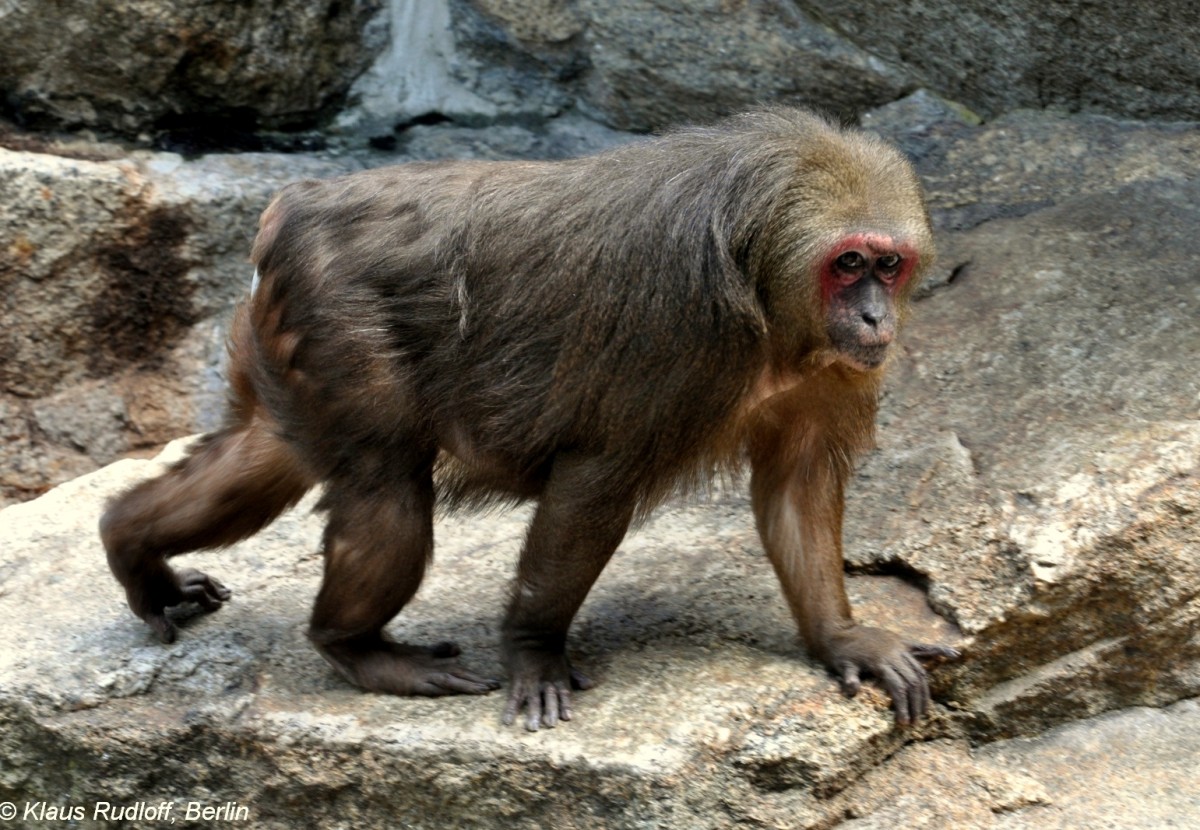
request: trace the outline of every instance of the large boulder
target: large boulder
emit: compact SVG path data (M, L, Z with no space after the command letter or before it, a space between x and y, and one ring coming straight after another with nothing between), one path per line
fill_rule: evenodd
M243 146L253 132L327 125L376 136L432 113L464 120L541 119L575 107L617 128L644 131L683 121L705 120L761 102L801 102L849 119L924 85L990 117L1018 107L1045 107L1149 118L1200 118L1200 58L1193 46L1200 34L1200 13L1190 0L1165 0L1148 7L1072 0L1049 7L1016 0L919 3L761 0L307 0L283 6L264 0L169 4L158 0L108 0L93 4L4 3L0 11L7 46L0 54L0 113L31 127L90 128L128 136L193 135L213 145Z
M1019 0L905 3L822 0L806 3L733 0L450 0L454 33L441 51L449 79L475 97L455 99L464 111L538 114L572 103L608 123L624 129L649 130L684 120L706 120L760 102L801 102L849 119L924 85L988 117L1021 107L1042 107L1147 118L1200 119L1200 54L1192 47L1200 35L1200 11L1188 0L1168 0L1149 7L1073 0L1048 7Z
M1160 0L1152 4L1093 3L1088 0L1068 0L1051 4L1014 0L927 0L917 3L896 3L883 0L813 0L804 7L880 60L899 63L934 89L985 114L996 115L1022 106L1105 113L1139 118L1200 119L1200 54L1193 46L1200 34L1200 7L1189 0Z
M538 133L515 125L453 130L437 125L413 127L400 152L353 155L253 153L208 155L197 159L76 140L49 140L23 133L0 133L0 224L10 230L0 249L0 504L29 497L133 450L159 446L179 435L214 427L220 419L225 325L231 307L250 285L249 251L260 213L278 187L300 178L323 177L396 161L446 157L555 157L603 148L631 138L580 118L562 118Z
M176 3L159 0L107 0L91 3L16 2L0 4L0 24L6 39L0 54L0 94L4 111L29 126L86 127L130 134L161 129L212 129L223 121L227 130L308 126L340 103L348 87L383 47L383 38L366 26L380 6L378 0L303 0L281 4L268 0L224 0L220 2Z
M1036 732L1056 722L1130 704L1159 705L1200 692L1200 563L1194 554L1200 544L1200 376L1192 368L1200 358L1200 244L1192 230L1200 219L1196 130L1180 126L1151 127L1109 120L1016 113L977 130L946 123L894 132L914 153L931 192L931 209L942 227L962 229L941 234L942 266L916 310L881 413L880 452L865 463L849 514L855 544L849 558L864 569L904 573L929 588L931 603L974 638L966 660L946 673L953 678L951 695L970 711L971 728L986 737Z
M158 446L178 434L215 426L223 397L219 368L223 353L223 315L249 285L248 252L259 214L275 189L300 176L327 176L358 165L355 161L261 154L211 156L191 162L171 153L126 153L113 146L37 144L39 152L0 150L0 224L11 230L0 248L0 320L0 503L28 497L139 447Z
M162 647L127 609L97 539L96 522L105 498L161 468L181 450L176 444L159 461L125 460L0 513L0 540L7 562L0 605L0 730L0 801L24 802L45 791L66 802L196 799L215 805L231 800L250 806L258 826L283 827L298 821L423 828L458 826L640 826L720 827L761 813L780 820L779 794L811 821L830 814L826 799L902 746L908 735L894 729L885 696L872 688L851 701L796 646L793 623L758 541L745 499L730 493L711 504L677 507L625 542L580 613L571 645L576 662L601 683L579 697L572 723L533 735L500 724L501 693L476 698L404 699L359 693L342 682L305 641L307 615L321 577L320 524L309 499L257 537L221 553L185 557L228 583L236 597L217 614L184 621L177 643ZM456 640L471 668L499 676L498 625L529 510L488 516L438 519L436 561L419 595L390 628L397 638L417 642ZM885 620L924 640L956 641L954 629L930 612L920 591L893 577L857 577L849 588L864 617Z
M979 128L926 94L874 113L869 121L912 153L927 183L943 256L917 302L883 397L878 450L866 457L849 493L846 542L859 618L962 647L964 660L934 671L938 716L917 731L894 731L878 689L847 701L824 671L801 654L740 488L719 491L710 503L674 505L624 543L582 611L570 641L576 660L603 682L579 697L575 721L532 737L498 726L499 697L426 701L363 695L346 687L303 641L307 611L320 579L320 521L305 502L261 535L225 553L186 557L231 584L236 599L218 613L185 621L179 642L161 647L129 612L104 563L94 527L105 497L160 469L163 461L125 460L0 514L0 642L1 800L25 803L53 792L72 804L110 801L242 802L265 827L299 820L440 826L828 826L849 817L865 828L931 822L963 827L1092 826L1151 826L1164 809L1189 809L1189 794L1150 805L1145 775L1106 780L1099 756L1063 770L1060 749L1138 738L1127 758L1156 760L1154 783L1184 782L1191 771L1170 760L1195 751L1195 704L1083 726L1037 743L972 744L1033 733L1111 709L1200 696L1200 376L1199 260L1200 136L1195 130L1020 112ZM400 640L456 639L474 668L498 674L497 619L529 512L439 518L436 563L421 594L391 627ZM67 432L84 427L46 413L46 428ZM117 407L95 395L97 418Z
M643 131L682 122L712 119L762 102L801 103L848 117L892 100L916 86L916 77L897 62L883 61L793 5L770 3L718 3L703 0L663 3L650 0L592 1L569 4L558 0L479 0L454 3L459 72L484 99L499 100L510 88L531 92L522 96L523 106L555 104L565 88L583 109L617 128Z

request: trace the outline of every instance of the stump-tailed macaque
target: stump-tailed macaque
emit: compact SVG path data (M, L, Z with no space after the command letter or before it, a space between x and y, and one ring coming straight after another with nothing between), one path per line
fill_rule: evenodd
M854 623L842 580L842 496L856 454L871 442L880 379L910 293L934 254L919 181L902 156L880 141L798 110L769 109L569 161L416 163L289 185L264 211L254 248L255 288L232 323L228 421L167 473L133 487L110 504L100 524L109 563L133 610L167 643L176 635L165 609L190 601L215 610L230 594L218 581L195 570L172 570L166 560L185 551L229 545L258 531L317 484L323 485L325 571L308 632L318 651L349 681L373 692L426 695L487 693L500 685L461 666L452 643L423 647L392 642L383 628L414 595L432 553L434 502L454 507L537 499L503 625L502 655L511 683L502 721L549 727L572 716L571 690L591 684L569 664L565 646L571 620L630 525L671 494L748 461L757 527L809 652L827 664L851 695L868 673L887 687L901 725L921 716L931 705L926 675L916 658L955 655L951 648L910 644L895 633Z

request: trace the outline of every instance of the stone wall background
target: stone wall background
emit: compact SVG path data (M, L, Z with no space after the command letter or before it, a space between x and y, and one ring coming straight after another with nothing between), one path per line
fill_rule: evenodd
M257 214L273 190L289 179L411 159L451 156L543 157L584 152L682 121L705 121L760 102L805 103L850 122L919 91L910 110L921 126L920 101L953 109L957 120L973 122L1023 108L1181 122L1200 117L1199 10L1187 0L1166 0L1147 8L1083 2L850 3L822 0L313 0L286 4L257 0L184 4L131 0L66 5L9 0L0 4L6 44L0 55L0 216L10 230L0 250L4 329L0 339L0 503L25 498L126 452L159 445L175 434L211 427L220 408L221 321L245 283L245 258Z
M0 801L51 795L255 798L262 826L292 826L318 792L324 819L431 826L555 826L988 827L1145 826L1200 814L1193 786L1200 692L1200 280L1200 7L1186 0L1141 4L803 0L252 0L104 0L87 4L0 0L0 503L0 673ZM145 457L173 438L213 427L221 415L224 321L249 284L247 257L258 214L284 182L420 158L555 158L602 149L683 120L708 120L762 101L807 104L886 135L911 156L926 186L942 260L922 292L882 402L878 450L864 458L847 509L847 561L862 618L960 641L965 659L935 673L939 716L926 731L894 733L877 694L846 702L820 668L803 660L737 489L706 505L675 505L626 543L575 626L574 645L605 682L579 700L580 723L530 744L496 726L496 701L367 700L339 684L302 642L306 609L319 579L318 522L297 511L210 567L238 591L235 605L193 622L173 647L152 646L106 573L94 523L105 497L159 467ZM524 516L441 521L438 562L418 604L394 623L398 639L456 636L483 667L496 666L495 620ZM1120 763L1096 755L1096 745L1137 732L1144 740ZM1135 705L1165 708L1086 720ZM235 770L225 783L204 770Z

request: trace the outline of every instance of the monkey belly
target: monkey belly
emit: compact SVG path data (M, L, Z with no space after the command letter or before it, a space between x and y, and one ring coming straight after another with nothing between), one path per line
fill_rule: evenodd
M476 504L496 499L512 499L521 500L538 497L544 489L549 463L511 457L481 448L462 424L452 422L438 430L439 455L437 463L436 478L441 498L451 507L464 503Z

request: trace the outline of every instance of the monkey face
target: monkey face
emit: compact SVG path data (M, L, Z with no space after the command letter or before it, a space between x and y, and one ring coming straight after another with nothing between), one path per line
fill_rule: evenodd
M853 367L863 370L875 369L883 364L899 325L898 302L917 262L917 254L910 244L889 235L873 233L858 233L844 236L821 263L820 280L827 337L838 357Z

